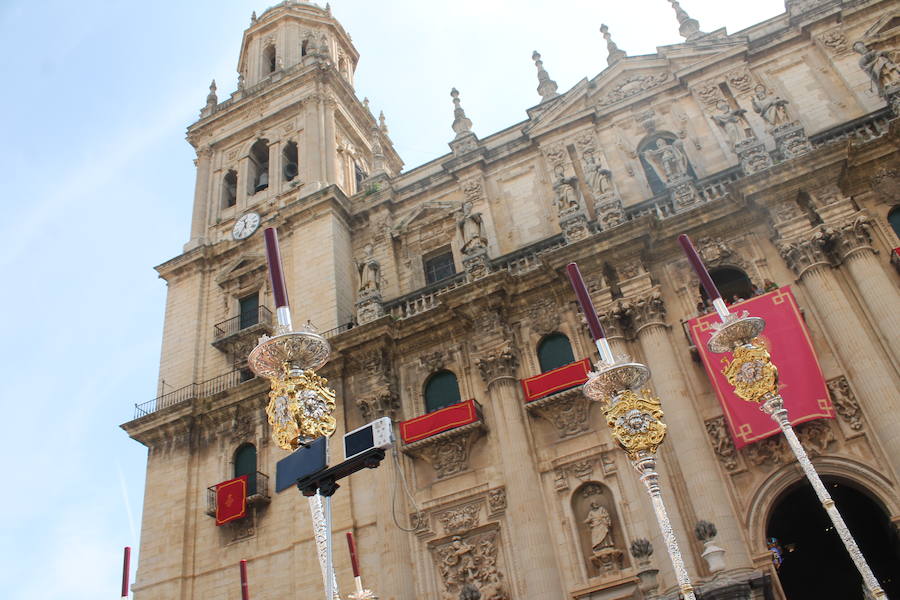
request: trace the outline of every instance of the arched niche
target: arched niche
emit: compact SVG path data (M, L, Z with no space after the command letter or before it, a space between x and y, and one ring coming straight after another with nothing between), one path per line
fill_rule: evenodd
M590 481L577 488L571 497L571 509L575 522L579 547L588 572L592 577L612 575L628 566L627 546L615 500L611 490L602 483Z
M647 136L638 144L637 153L648 183L654 196L665 194L668 190L668 183L660 170L662 166L654 166L648 157L648 153L652 158L653 154L666 146L672 146L674 151L683 158L684 166L684 175L690 179L696 179L696 175L677 135L667 131L659 131Z

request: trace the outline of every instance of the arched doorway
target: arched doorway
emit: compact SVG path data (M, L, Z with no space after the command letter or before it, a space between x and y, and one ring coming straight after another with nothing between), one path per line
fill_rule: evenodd
M865 596L861 578L811 486L805 480L788 489L777 502L769 518L766 538L775 538L781 550L783 562L778 570L778 576L787 600L820 600L824 598L847 600L863 600ZM826 477L822 479L856 541L886 593L891 598L900 597L900 541L882 507L857 488L839 479Z

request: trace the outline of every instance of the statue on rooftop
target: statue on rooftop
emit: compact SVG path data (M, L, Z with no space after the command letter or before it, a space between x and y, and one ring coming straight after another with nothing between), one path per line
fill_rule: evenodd
M860 68L867 73L872 82L876 87L880 96L884 97L886 88L900 85L900 68L887 51L871 50L863 41L858 41L853 44L853 50L861 55L859 62Z

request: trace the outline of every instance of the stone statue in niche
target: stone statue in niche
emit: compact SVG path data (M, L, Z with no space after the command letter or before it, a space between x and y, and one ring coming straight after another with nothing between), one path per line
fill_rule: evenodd
M483 220L480 212L472 212L473 207L472 203L467 201L463 205L462 214L458 221L458 228L462 236L463 242L461 249L462 254L470 254L478 250L484 249L487 245L487 241L484 233Z
M579 210L581 205L579 201L577 187L577 177L573 176L569 177L565 176L565 170L564 165L560 164L554 168L555 181L553 185L554 191L556 195L555 202L557 209L560 214Z
M587 151L583 156L587 183L595 198L597 198L611 191L611 172L603 167L593 152Z
M594 500L590 504L591 509L584 523L590 528L591 534L591 546L594 553L596 554L605 549L613 546L612 533L612 523L611 518L607 510Z
M734 146L745 140L754 138L753 132L744 116L747 110L741 109L732 109L730 105L724 100L720 100L716 106L718 113L711 116L715 123L724 130L732 144Z
M862 56L859 61L860 68L865 71L877 89L880 96L885 97L887 89L896 86L900 86L900 69L888 52L869 49L867 45L861 41L857 41L852 46L853 50Z
M752 99L752 104L755 112L760 115L767 124L773 128L790 123L790 119L787 114L786 107L788 101L768 91L764 85L760 84L755 87L755 95Z
M372 244L366 244L364 251L364 256L357 264L359 276L359 293L374 294L380 292L380 264L374 257L374 249Z
M656 140L656 148L644 150L642 154L654 170L659 178L666 183L675 182L688 176L688 160L683 150L683 146L680 140L675 140L667 143L666 139L660 138Z

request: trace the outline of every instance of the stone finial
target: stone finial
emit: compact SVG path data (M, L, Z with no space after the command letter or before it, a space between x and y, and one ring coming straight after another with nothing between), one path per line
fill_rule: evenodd
M386 125L386 121L385 116L383 111L380 111L379 118L379 127L380 131L384 134L388 134L388 129Z
M452 124L453 131L457 133L456 138L459 138L471 132L471 128L472 124L471 120L467 118L464 109L460 106L459 93L455 86L451 91L451 95L454 106L454 120Z
M255 11L253 11L251 15L251 25L255 24L257 21L257 15Z
M209 87L210 92L207 96L206 101L207 106L211 107L216 106L218 102L216 92L217 88L214 78Z
M547 71L544 69L540 54L535 50L532 55L532 59L537 67L538 79L539 83L537 90L541 97L543 102L558 96L556 82L551 79Z
M326 3L325 9L326 15L331 16L332 14L330 3Z
M705 520L701 520L696 523L694 532L698 540L702 542L706 542L716 537L718 532L716 526L710 522Z
M618 46L613 42L607 25L601 24L600 30L607 44L608 54L607 62L610 66L621 60L623 58L627 56L626 52L618 48Z
M632 556L642 564L648 563L650 557L653 553L653 548L651 542L644 538L637 538L632 541L629 549Z
M689 16L685 10L681 8L680 3L676 0L668 0L675 10L678 21L680 26L679 31L680 35L688 41L692 41L706 34L700 30L699 22Z
M373 168L372 176L373 175L386 172L386 164L385 157L380 137L384 131L380 126L373 126L371 134L372 142Z
M363 106L367 111L371 112L369 104L370 104L369 98L365 97L364 97L362 101Z

